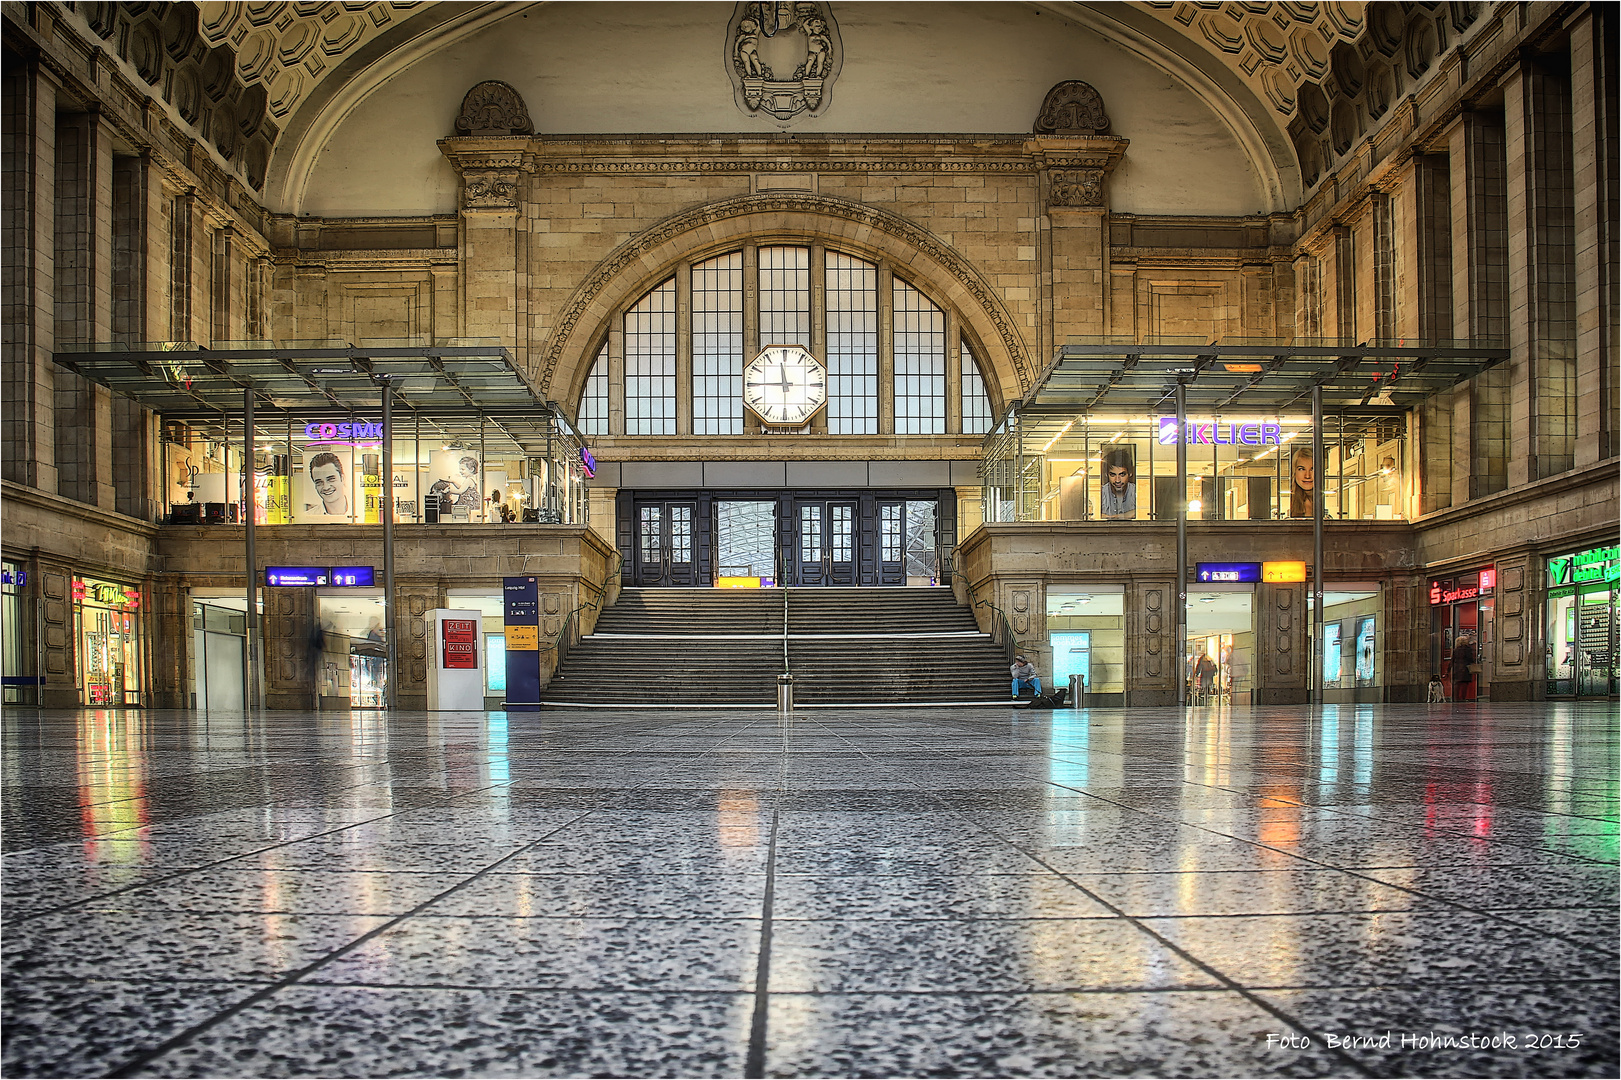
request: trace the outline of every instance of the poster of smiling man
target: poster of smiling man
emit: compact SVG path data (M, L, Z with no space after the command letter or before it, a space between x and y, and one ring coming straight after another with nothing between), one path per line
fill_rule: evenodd
M1108 520L1131 520L1137 517L1137 488L1135 476L1134 446L1110 446L1102 455L1103 474L1101 487L1100 510L1102 517Z
M296 479L293 520L297 523L346 523L353 520L355 503L351 455L342 447L317 446L308 447L304 455L304 470Z

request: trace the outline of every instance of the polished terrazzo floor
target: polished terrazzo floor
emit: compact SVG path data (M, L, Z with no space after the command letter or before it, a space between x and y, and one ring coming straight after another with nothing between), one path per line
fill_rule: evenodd
M1035 712L993 709L674 713L202 715L188 713L8 710L4 717L3 1068L5 1076L1613 1076L1617 1074L1617 707L1613 703Z

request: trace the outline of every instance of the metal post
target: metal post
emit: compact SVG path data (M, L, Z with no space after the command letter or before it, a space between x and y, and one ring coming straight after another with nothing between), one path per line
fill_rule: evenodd
M385 498L382 509L384 578L385 598L384 628L386 655L385 707L395 709L397 702L397 686L399 677L395 606L394 500L392 482L393 455L392 450L392 391L390 379L384 377L379 380L381 385L382 421L383 434L382 457L383 482Z
M260 708L259 651L259 617L258 612L253 470L255 445L254 390L250 387L244 390L244 484L246 587L246 614L245 623L247 634L246 704L250 710Z
M1313 439L1313 598L1311 665L1310 685L1313 705L1323 704L1324 600L1324 549L1323 536L1324 514L1324 465L1322 389L1320 384L1312 387Z
M1175 621L1176 655L1176 701L1180 708L1187 704L1187 540L1187 440L1185 383L1178 382L1175 393L1177 414L1176 453L1178 482L1176 504L1177 540L1176 561L1177 580Z

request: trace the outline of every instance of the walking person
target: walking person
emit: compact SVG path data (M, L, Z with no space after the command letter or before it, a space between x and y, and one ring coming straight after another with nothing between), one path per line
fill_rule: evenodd
M1472 634L1466 632L1460 638L1452 654L1451 669L1454 701L1475 701L1474 667L1478 659Z

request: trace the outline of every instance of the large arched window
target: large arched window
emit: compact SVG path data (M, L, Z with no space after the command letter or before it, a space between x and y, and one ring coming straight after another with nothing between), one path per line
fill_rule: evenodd
M742 405L742 368L753 351L770 344L800 344L820 358L830 373L828 406L810 429L835 435L984 433L991 425L991 409L979 363L965 340L952 341L953 318L920 289L884 267L847 253L804 245L763 245L730 252L681 268L623 312L619 335L609 334L584 385L576 415L586 435L740 435L759 429Z

